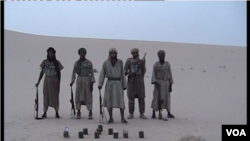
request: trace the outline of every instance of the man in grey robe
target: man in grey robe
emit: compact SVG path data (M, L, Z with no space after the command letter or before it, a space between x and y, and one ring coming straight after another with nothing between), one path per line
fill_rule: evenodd
M50 47L49 47L47 51L47 59L43 60L40 66L41 68L41 70L38 81L35 86L38 87L39 83L45 73L45 76L43 88L44 113L42 116L43 118L47 118L47 113L46 115L49 106L54 108L56 112L55 116L56 118L60 118L58 111L59 111L59 96L60 88L61 72L60 72L63 68L62 64L57 60L55 54L56 52L54 48Z
M81 117L81 105L86 105L87 109L89 112L88 118L90 119L94 118L92 116L92 107L93 99L92 95L93 87L93 83L95 83L95 79L93 70L93 66L91 61L85 58L87 52L85 48L80 48L78 51L79 56L80 54L80 59L74 63L73 71L72 73L72 77L70 85L72 88L73 82L74 84L76 77L76 73L77 75L76 86L75 99L77 114L76 119L80 119Z
M126 118L130 119L134 118L134 114L135 98L138 98L139 106L140 118L144 119L148 119L147 118L144 114L145 110L145 90L144 79L144 75L146 71L145 66L145 60L139 59L139 51L137 48L133 48L131 51L131 53L133 57L132 58L128 58L125 64L124 69L125 75L128 75L128 84L127 93L129 109L129 116Z
M152 118L155 118L155 111L159 110L159 101L158 96L160 93L161 101L163 101L163 103L161 105L161 109L166 109L168 113L166 117L173 118L175 117L170 113L170 92L172 92L172 88L173 80L170 63L167 61L165 61L165 53L163 50L159 50L158 53L159 61L158 61L154 64L153 69L152 75L151 84L154 84L153 97L151 108L153 109L153 113ZM159 119L163 119L161 115L159 111ZM168 120L168 118L163 118L166 120Z
M113 108L120 108L121 120L122 123L127 123L127 122L124 118L124 113L125 105L124 98L124 94L123 90L126 90L127 86L125 74L123 68L123 64L122 60L118 59L117 58L117 51L114 47L109 50L109 55L108 60L104 61L101 72L100 73L98 84L98 88L100 91L104 83L105 77L107 78L104 95L103 102L103 107L107 107L109 114L110 118L108 122L108 123L112 123L114 122L113 118L113 114L112 112Z

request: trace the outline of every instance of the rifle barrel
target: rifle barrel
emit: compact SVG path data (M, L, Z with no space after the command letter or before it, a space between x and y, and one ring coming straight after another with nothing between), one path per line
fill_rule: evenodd
M147 52L146 52L143 57L143 60L145 60L145 55L146 57Z
M75 110L74 102L73 97L73 91L71 86L71 97L70 101L72 105L71 111L72 110L73 110L73 114L76 115Z

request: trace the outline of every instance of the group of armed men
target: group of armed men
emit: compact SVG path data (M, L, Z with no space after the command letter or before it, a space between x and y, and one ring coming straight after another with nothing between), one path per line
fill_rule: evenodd
M127 89L128 104L129 110L129 115L126 119L133 119L134 117L135 98L138 98L140 118L146 119L148 118L144 115L145 109L145 91L144 76L146 72L145 61L146 63L145 56L143 59L139 59L139 50L136 48L132 48L131 53L132 57L128 58L124 66L123 65L123 61L117 58L117 50L114 48L110 48L108 59L104 61L99 77L98 85L98 89L101 90L104 83L105 78L107 78L102 106L107 108L109 115L108 123L114 123L112 108L119 108L121 116L121 123L127 123L124 117L125 102L124 101L124 93L123 91ZM152 112L152 118L156 118L155 112L159 111L159 119L167 120L174 117L170 112L170 93L172 90L173 79L170 64L169 62L165 61L165 52L161 50L157 53L159 60L153 66L151 82L154 86L153 95L153 99L151 104ZM95 80L92 62L86 58L87 52L85 48L81 48L77 51L80 57L74 64L70 86L72 87L76 78L76 84L75 101L77 113L76 118L81 119L81 105L86 105L87 109L89 112L88 119L92 119L92 106L93 98L92 93ZM61 76L61 70L64 68L60 62L56 58L56 50L52 47L47 48L47 59L43 60L40 66L41 70L38 81L35 86L38 87L39 83L45 73L45 77L43 85L43 105L44 105L42 118L46 118L48 107L53 107L55 110L55 117L60 118L58 111L59 111L59 96ZM165 109L167 112L167 117L163 117L159 110ZM126 82L126 76L128 76L128 80Z

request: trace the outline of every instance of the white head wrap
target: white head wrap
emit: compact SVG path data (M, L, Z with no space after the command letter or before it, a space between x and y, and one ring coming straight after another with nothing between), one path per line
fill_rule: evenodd
M131 48L131 53L135 52L139 52L139 49L137 48L133 48L132 50Z
M113 51L117 53L117 50L114 48L110 48L109 50L109 54L112 50Z

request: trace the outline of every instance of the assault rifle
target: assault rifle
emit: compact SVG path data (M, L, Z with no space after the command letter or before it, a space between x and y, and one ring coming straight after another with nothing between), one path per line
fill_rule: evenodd
M101 90L99 90L99 96L100 110L100 123L103 123L103 118L104 116L107 124L107 119L102 105L102 101Z
M161 114L162 109L162 105L164 101L164 100L161 99L161 95L160 91L161 87L160 84L157 83L156 85L158 85L158 106L159 114L159 118L162 118L162 112Z
M143 70L142 69L143 78L146 72L145 59L145 55L146 57L147 52L146 52L143 57L142 61L144 68L142 68Z
M71 89L71 97L70 102L72 106L71 111L71 118L75 118L76 113L75 112L75 108L73 96L72 86Z
M146 52L143 57L142 61L144 68L145 66L145 57L147 53L148 52ZM139 65L137 69L133 74L136 74L140 69L139 68L141 68L142 64L139 64ZM146 70L141 70L143 74L144 77L144 75ZM144 69L143 67L142 69Z
M34 117L36 120L40 120L44 118L39 118L38 115L38 86L37 89L36 96L34 109L35 109Z

